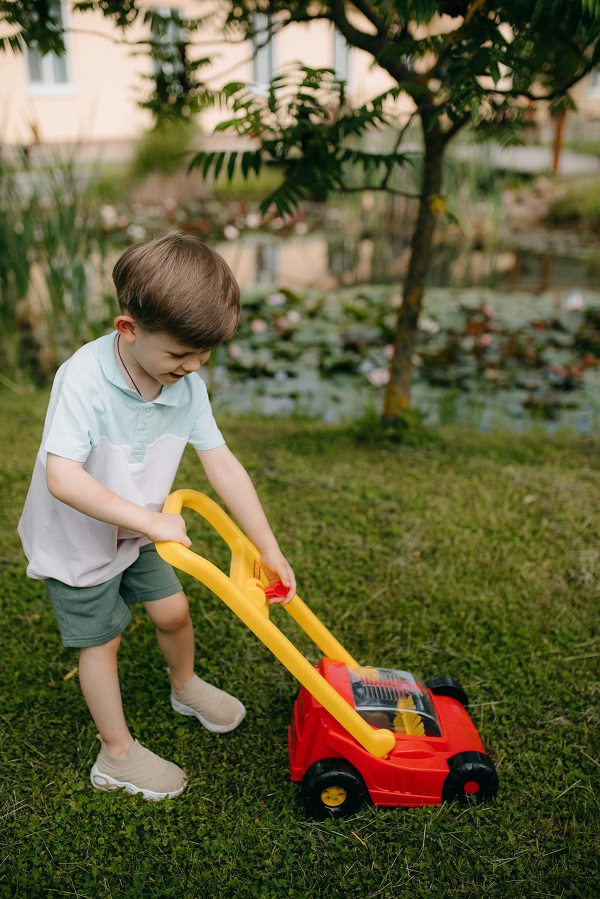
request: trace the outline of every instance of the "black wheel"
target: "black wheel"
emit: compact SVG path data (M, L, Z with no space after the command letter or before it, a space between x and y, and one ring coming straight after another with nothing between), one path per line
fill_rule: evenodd
M425 686L435 695L447 696L455 699L461 703L465 708L468 708L468 698L466 693L458 680L451 677L439 676L426 681Z
M315 763L306 771L302 783L301 794L307 813L312 816L321 819L329 817L345 817L357 812L368 799L368 792L362 778L356 769L343 759L332 758L321 760Z
M474 801L478 803L491 799L496 795L498 788L498 778L494 765L486 754L473 751L468 751L463 753L459 753L447 760L450 770L446 778L442 793L442 800L450 802L456 800L463 804Z

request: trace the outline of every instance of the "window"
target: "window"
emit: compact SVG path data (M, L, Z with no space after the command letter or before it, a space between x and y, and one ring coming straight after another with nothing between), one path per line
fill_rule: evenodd
M253 82L256 90L261 93L266 92L269 84L274 75L274 52L273 41L270 34L271 22L270 16L265 13L256 13L254 17L253 52Z
M182 15L179 10L167 7L152 7L150 11L153 15L151 21L152 42L154 49L154 74L157 79L161 77L168 81L181 80L185 69L185 49L187 41L187 33L182 23Z
M53 53L43 54L33 48L28 48L26 54L30 87L36 91L40 91L52 93L59 93L72 86L71 70L72 64L69 52L68 34L65 39L66 48L64 56L59 56ZM51 10L53 15L62 26L65 20L64 10L60 2L56 0L52 5Z
M589 82L589 86L588 90L590 94L596 95L600 94L600 68L596 67L591 70L590 75Z
M334 29L333 62L333 67L337 79L345 82L349 82L349 47L343 35L336 29Z

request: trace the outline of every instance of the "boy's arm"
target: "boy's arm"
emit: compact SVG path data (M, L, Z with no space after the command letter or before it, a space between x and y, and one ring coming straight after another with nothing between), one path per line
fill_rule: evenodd
M261 564L271 584L279 580L289 589L281 601L285 604L295 597L296 589L295 577L291 567L283 555L272 531L251 479L243 466L230 450L225 445L206 451L197 451L199 457L211 485L238 521L239 525L261 554Z
M153 542L160 541L171 541L180 543L187 547L192 543L187 536L185 522L181 515L169 513L153 512L125 499L110 491L84 470L82 463L49 453L47 457L46 470L46 478L49 491L57 499L89 517L145 535Z

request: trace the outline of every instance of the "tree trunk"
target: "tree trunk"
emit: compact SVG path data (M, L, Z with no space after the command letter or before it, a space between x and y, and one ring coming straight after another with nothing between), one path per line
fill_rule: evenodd
M412 359L415 351L419 316L421 311L427 273L430 261L436 217L444 211L441 195L443 159L445 144L442 134L436 126L429 129L424 122L425 154L421 193L417 218L411 242L410 264L404 284L402 305L399 310L394 341L394 354L390 367L390 378L384 403L383 420L386 424L393 424L410 405L410 398L413 364Z

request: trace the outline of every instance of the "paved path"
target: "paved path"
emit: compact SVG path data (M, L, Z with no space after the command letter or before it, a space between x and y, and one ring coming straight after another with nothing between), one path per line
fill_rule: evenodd
M500 171L510 171L525 174L550 174L552 170L553 154L553 147L527 146L516 146L504 148L492 145L486 146L471 145L458 147L449 151L458 159L467 160L487 154L481 158L488 158L490 166ZM565 176L592 174L600 174L600 157L563 150L560 157L558 174Z

